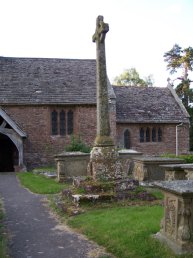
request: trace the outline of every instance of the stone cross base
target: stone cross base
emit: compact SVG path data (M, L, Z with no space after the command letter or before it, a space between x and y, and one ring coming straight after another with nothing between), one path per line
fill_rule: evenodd
M125 178L126 176L122 168L121 162L119 160L119 156L118 152L115 147L116 146L96 146L98 147L93 147L92 152L91 150L90 161L88 167L88 173L89 175L90 173L94 180L111 180Z
M160 182L154 184L157 186L164 192L165 199L164 200L164 218L162 219L160 232L155 235L161 242L165 242L176 254L193 253L193 180L178 180L180 181Z

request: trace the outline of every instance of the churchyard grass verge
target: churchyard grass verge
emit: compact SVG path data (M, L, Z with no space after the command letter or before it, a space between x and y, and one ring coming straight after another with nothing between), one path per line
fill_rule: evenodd
M119 258L175 258L180 257L173 254L166 246L161 244L158 240L155 239L151 236L160 230L160 222L163 215L163 207L158 205L151 206L128 207L106 209L101 209L95 210L70 218L67 223L79 232L85 234L90 239L107 248L107 251ZM180 258L192 258L193 255L182 255Z
M118 258L178 258L166 246L161 244L158 240L155 239L151 236L160 230L160 222L163 215L163 206L154 202L139 201L118 202L99 204L95 206L94 204L88 205L83 205L84 213L76 216L69 216L58 208L56 204L53 204L61 190L66 189L69 185L57 183L54 179L46 178L44 176L27 172L28 173L18 173L17 175L23 185L31 190L31 191L42 194L53 193L49 195L50 203L50 207L60 216L61 220L77 231L85 235L90 239L105 247L108 252L113 254L113 255ZM157 189L148 189L149 191L154 193L158 197L162 199L163 197ZM179 258L193 258L193 255L183 255Z
M31 191L35 193L42 194L54 194L58 193L67 186L66 185L66 184L56 182L56 180L51 178L47 178L44 176L40 174L36 174L31 172L27 172L21 173L17 173L17 177L18 177L22 185L27 188Z
M9 256L7 254L7 241L5 233L4 228L2 221L4 217L3 205L2 204L1 199L0 201L0 257L4 258L8 258Z

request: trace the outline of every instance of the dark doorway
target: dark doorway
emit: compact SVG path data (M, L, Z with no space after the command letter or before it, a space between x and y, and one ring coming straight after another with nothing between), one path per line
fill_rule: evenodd
M0 135L0 172L13 172L14 170L14 165L17 165L18 163L18 151L16 147L12 141L11 142L10 138L5 135L1 134Z
M124 136L124 148L129 149L131 148L130 135L130 133L128 129L126 131L125 129Z

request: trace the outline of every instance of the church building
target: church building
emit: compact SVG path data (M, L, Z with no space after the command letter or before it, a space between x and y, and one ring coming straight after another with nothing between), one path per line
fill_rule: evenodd
M31 168L48 165L54 162L54 155L64 151L66 145L69 144L71 135L77 135L88 145L92 146L96 135L96 60L39 58L22 58L0 57L0 171L16 171L24 167ZM167 153L188 153L189 149L189 115L173 89L169 86L165 88L152 87L148 88L135 87L113 86L109 83L109 103L111 130L112 137L119 148L131 149L142 152L147 155L156 155Z

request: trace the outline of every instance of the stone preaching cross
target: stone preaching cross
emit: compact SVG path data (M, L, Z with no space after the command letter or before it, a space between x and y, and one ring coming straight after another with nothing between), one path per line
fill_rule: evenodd
M96 52L97 57L96 64L96 76L97 98L97 134L94 146L91 152L90 158L90 162L88 168L88 172L92 175L93 179L98 180L104 179L107 180L112 180L120 178L123 178L123 171L119 159L119 155L116 149L112 139L110 135L110 126L108 98L108 92L107 75L106 68L105 45L105 38L106 34L109 30L108 24L103 22L103 16L98 16L96 22L96 30L93 36L93 42L96 42Z
M105 44L105 38L106 34L109 30L109 25L103 21L103 16L98 16L96 22L96 30L94 35L93 36L93 42L96 42L96 50L97 60L96 58L97 66L96 80L97 86L97 136L95 140L95 146L113 145L113 142L110 136L110 123L109 118L108 95L108 91L107 76L106 67Z

